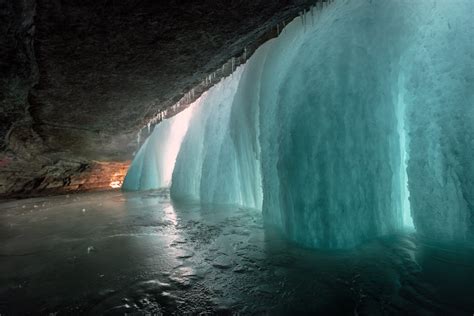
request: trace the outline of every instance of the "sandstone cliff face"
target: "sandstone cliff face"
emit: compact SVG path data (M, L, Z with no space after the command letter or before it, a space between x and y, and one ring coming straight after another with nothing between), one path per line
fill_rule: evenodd
M81 166L95 166L98 162L122 162L130 160L136 148L136 134L149 118L178 101L183 95L234 56L241 56L245 48L253 45L280 22L294 16L308 4L301 0L274 0L193 1L179 0L162 1L142 0L119 1L111 0L53 0L0 0L0 195L7 196L14 194L27 195L31 192L71 190L82 189L72 185L67 179L76 175L80 178L85 176Z

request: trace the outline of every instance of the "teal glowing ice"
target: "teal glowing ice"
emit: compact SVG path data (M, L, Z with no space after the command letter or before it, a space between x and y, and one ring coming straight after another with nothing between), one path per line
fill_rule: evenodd
M268 223L278 226L291 239L305 246L324 248L349 248L373 237L389 234L414 225L418 232L432 238L470 240L474 234L474 60L474 2L469 0L437 0L407 1L403 0L349 1L339 0L321 9L314 9L287 25L279 37L266 43L256 51L249 61L202 96L193 106L192 118L176 159L171 184L171 194L174 199L191 200L215 204L235 204L262 210ZM152 168L160 158L160 151L149 151L174 134L163 131L152 136L138 154L127 177L126 184L141 181L146 184L130 186L136 189L151 188L146 179L160 173Z

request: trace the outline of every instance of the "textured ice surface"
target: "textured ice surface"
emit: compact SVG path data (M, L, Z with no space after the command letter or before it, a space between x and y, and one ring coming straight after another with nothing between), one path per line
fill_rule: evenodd
M411 205L416 229L427 236L440 239L473 239L474 235L474 19L474 1L449 1L417 1L412 7L418 13L413 23L412 45L406 53L404 63L406 75L406 84L407 124L410 138L408 172Z
M232 76L223 80L199 99L188 130L181 147L173 174L171 192L173 198L184 200L199 200L203 203L215 203L224 204L239 203L240 201L236 195L240 193L236 177L234 177L236 160L232 145L227 144L230 142L229 121L232 103L243 68L241 66Z
M474 290L474 250L461 248L448 244L427 243L408 233L375 240L352 251L316 251L296 246L270 227L263 225L262 214L239 207L211 207L173 203L165 190L147 192L127 193L114 192L82 194L5 202L0 204L0 314L5 315L194 315L206 314L217 315L382 315L471 315L474 308L472 297Z
M289 25L278 39L269 42L260 48L245 66L211 90L202 99L194 114L179 154L173 176L171 191L173 198L199 200L204 203L237 204L257 208L261 206L263 186L263 209L266 219L282 228L293 239L308 246L327 247L348 247L368 238L394 231L402 226L400 162L400 148L395 101L398 91L392 85L396 76L391 69L397 61L392 55L396 54L397 38L387 38L385 32L376 26L383 23L396 24L399 17L391 13L395 8L385 8L365 2L339 8L334 6L316 14L317 23L306 25L297 20Z
M470 239L474 232L474 128L474 21L474 2L466 0L426 0L417 2L389 0L341 1L333 2L322 10L313 10L289 24L278 38L263 44L245 65L206 93L198 102L178 156L172 178L171 195L175 199L200 201L205 204L235 204L262 209L266 221L279 227L293 240L310 247L348 248L373 237L394 232L413 223L421 234L440 239ZM141 162L151 164L156 156ZM155 176L152 171L144 179Z
M174 199L189 200L198 200L206 204L236 204L257 209L261 208L262 198L259 155L258 130L258 94L260 82L259 77L263 64L259 63L260 58L254 58L244 67L239 67L233 75L223 80L201 97L191 120L189 129L182 144L177 160L172 180L171 194ZM266 50L262 49L254 56L264 56Z
M191 107L171 118L163 121L155 127L152 133L144 143L136 155L125 178L123 186L123 190L147 190L160 188L169 186L176 158L183 138L187 130L190 117L192 113L193 105Z
M395 2L348 1L333 4L321 13L315 26L296 24L282 34L268 56L263 76L261 111L261 137L264 195L263 210L265 215L282 227L291 238L309 246L326 247L348 247L375 236L392 232L402 227L402 212L400 200L400 148L395 104L398 93L396 69L398 65L399 33L391 30L392 26L397 25L397 32L404 27L400 22L403 12ZM276 195L267 201L267 192Z

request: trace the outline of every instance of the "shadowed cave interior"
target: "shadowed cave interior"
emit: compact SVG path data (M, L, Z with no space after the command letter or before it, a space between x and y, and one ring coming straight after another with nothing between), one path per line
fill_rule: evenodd
M136 315L163 314L285 315L306 314L354 315L471 315L474 311L474 163L474 3L468 0L378 1L365 0L301 1L233 1L229 3L172 1L166 4L143 1L93 3L64 0L53 4L30 0L17 4L1 3L0 15L6 24L2 87L2 124L0 200L0 315L43 314Z

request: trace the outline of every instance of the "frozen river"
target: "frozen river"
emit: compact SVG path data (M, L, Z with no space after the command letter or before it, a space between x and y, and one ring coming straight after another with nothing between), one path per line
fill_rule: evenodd
M223 314L275 314L368 315L396 314L449 315L472 315L474 311L474 250L459 246L434 244L419 239L411 232L374 240L350 251L320 251L301 248L289 242L274 229L265 225L259 211L234 207L202 207L198 205L178 205L170 201L168 190L139 193L95 193L4 202L0 204L0 315L35 313L66 315L73 313L88 314L176 314L209 312Z

